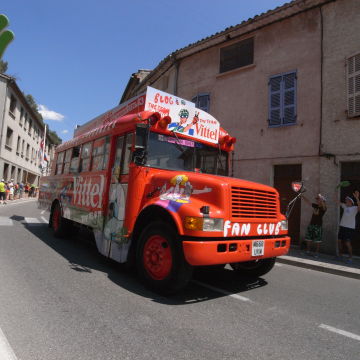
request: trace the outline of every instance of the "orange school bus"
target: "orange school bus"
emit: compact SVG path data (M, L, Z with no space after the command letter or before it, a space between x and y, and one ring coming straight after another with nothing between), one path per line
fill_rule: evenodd
M50 210L49 223L56 237L65 236L75 224L81 224L93 230L98 252L120 263L136 264L141 279L151 288L166 293L174 292L185 286L189 280L194 267L229 264L239 274L245 273L260 276L272 270L276 257L287 253L290 245L290 239L287 235L287 222L279 207L279 194L272 187L229 177L231 158L235 140L223 129L215 118L185 100L149 87L147 92L94 119L76 130L74 138L57 148L51 176L40 178L39 207Z

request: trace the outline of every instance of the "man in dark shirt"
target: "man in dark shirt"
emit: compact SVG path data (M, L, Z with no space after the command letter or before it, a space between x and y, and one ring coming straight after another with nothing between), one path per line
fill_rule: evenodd
M310 223L307 229L305 236L305 240L307 244L307 249L306 253L311 256L311 245L314 244L315 246L315 250L314 257L317 258L319 257L319 253L320 245L322 241L322 219L326 211L326 204L325 199L320 193L315 197L316 203L311 203L307 198L303 197L303 198L308 204L312 206L313 212Z

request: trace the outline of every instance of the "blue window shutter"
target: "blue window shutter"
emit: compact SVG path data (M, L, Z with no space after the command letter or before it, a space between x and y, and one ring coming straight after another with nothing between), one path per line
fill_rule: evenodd
M287 73L270 77L269 82L269 126L278 126L296 123L296 83L297 79L296 72L290 72L292 73Z
M276 126L281 125L281 120L282 116L281 112L282 94L282 76L276 76L269 79L269 126Z
M209 112L210 108L210 94L206 93L207 94L200 94L193 98L192 101L193 102L194 102L196 107L207 112Z
M283 124L291 124L296 122L296 72L290 73L283 76L284 99L283 102Z

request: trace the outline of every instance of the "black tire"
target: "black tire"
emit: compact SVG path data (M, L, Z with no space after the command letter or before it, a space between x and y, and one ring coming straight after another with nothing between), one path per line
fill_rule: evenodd
M61 208L59 203L57 202L53 207L51 213L51 221L50 223L53 230L53 232L54 236L58 238L62 238L66 236L69 232L71 227L70 224L69 220L66 219L62 217L62 213Z
M139 276L145 285L151 289L163 295L169 295L179 291L185 287L191 278L192 272L192 267L186 261L183 253L182 244L175 230L168 224L161 222L154 222L146 227L142 232L137 244L136 259L136 263Z
M230 265L234 271L241 275L257 277L264 275L270 271L274 266L276 261L276 258L268 258L264 259L261 259L253 261L236 263L231 263Z

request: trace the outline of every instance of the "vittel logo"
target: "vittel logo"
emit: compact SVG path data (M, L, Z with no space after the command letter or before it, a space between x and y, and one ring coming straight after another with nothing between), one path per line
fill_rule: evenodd
M96 209L101 208L102 202L102 198L104 187L105 177L101 175L94 178L90 178L76 177L73 178L74 182L74 186L73 199L74 205L89 207Z

